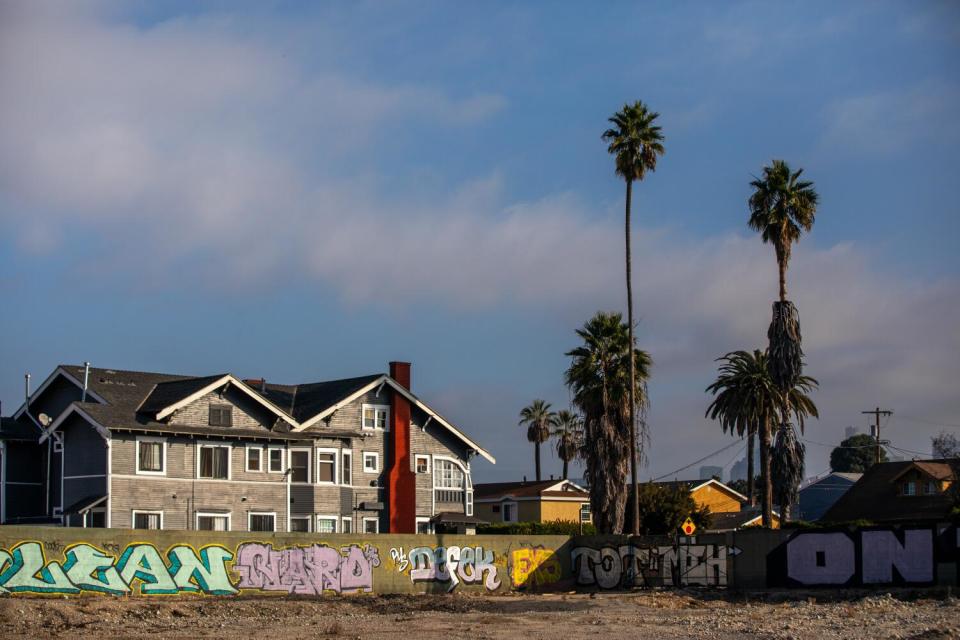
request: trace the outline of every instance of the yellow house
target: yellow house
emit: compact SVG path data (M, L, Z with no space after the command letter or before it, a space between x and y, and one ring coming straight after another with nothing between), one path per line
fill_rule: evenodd
M551 480L537 482L515 482L474 484L474 513L476 517L492 523L505 522L547 522L559 520L579 522L581 509L585 508L586 521L589 522L589 494L586 489L568 480Z
M710 530L715 531L733 530L753 526L759 526L761 519L759 511L750 508L748 504L748 498L725 484L715 479L704 480L660 482L654 484L675 489L687 488L698 507L708 506L714 518ZM775 512L772 516L772 528L779 528L779 517Z

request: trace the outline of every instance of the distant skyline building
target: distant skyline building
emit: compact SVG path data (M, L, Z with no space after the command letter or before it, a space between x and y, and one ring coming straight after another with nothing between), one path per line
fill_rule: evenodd
M746 480L748 467L746 454L744 457L737 461L731 468L729 479L731 483L738 480ZM756 446L754 450L754 474L759 476L760 470L760 461L759 446Z
M719 466L714 466L706 465L700 467L699 474L699 478L702 480L708 480L716 476L723 483L723 467Z

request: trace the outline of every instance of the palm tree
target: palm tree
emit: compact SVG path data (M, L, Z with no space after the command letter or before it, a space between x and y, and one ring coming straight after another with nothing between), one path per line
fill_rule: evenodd
M775 443L772 449L771 473L774 496L780 507L780 513L781 523L789 521L791 508L798 498L798 490L804 476L805 466L805 446L797 437L793 425L789 423L783 423L779 427Z
M627 321L630 346L634 347L633 325L631 242L631 220L632 186L634 180L643 181L648 171L655 171L658 156L664 154L663 139L660 126L653 124L660 114L649 110L642 101L636 101L633 105L625 104L623 108L607 120L614 126L604 132L602 139L608 143L608 152L615 156L616 173L626 181L625 216L625 257L627 300ZM632 534L639 535L639 520L636 447L632 446L630 456L632 497ZM630 363L629 402L629 422L631 442L636 442L636 416L634 411L637 404L634 394L636 386L636 369L632 358Z
M569 462L577 456L580 449L583 429L581 418L570 410L560 410L556 415L552 435L557 439L556 446L557 453L563 463L562 479L567 481L568 477Z
M762 516L762 525L770 528L773 499L771 463L771 446L772 426L780 413L787 407L786 411L795 415L802 432L806 416L818 417L817 407L806 393L817 387L817 381L807 376L801 376L796 386L789 390L786 399L770 376L767 355L757 349L752 352L742 351L730 352L717 360L722 362L717 380L706 389L715 396L705 416L720 421L724 431L741 435L754 431L760 435L761 481L763 485Z
M598 529L606 533L622 533L625 505L627 464L640 445L642 456L648 437L644 427L638 439L633 437L630 419L638 409L642 411L647 406L646 381L649 377L651 359L646 352L634 348L632 359L628 327L623 321L620 313L599 312L576 332L584 343L565 354L573 358L565 376L566 384L572 390L574 404L582 414L584 431L581 453L585 463L585 477L590 488L591 509ZM630 380L631 363L636 374L632 388ZM632 399L638 406L631 406Z
M763 168L763 177L754 179L750 184L754 190L749 199L750 218L748 223L751 229L760 232L763 242L773 244L779 269L779 300L786 303L786 273L791 255L791 245L798 242L803 231L809 232L814 222L819 197L811 182L799 180L804 170L792 171L785 161L774 159L771 166Z
M535 445L535 469L537 482L541 481L541 467L540 446L548 440L550 435L550 427L554 421L555 414L550 410L551 404L537 398L531 405L522 409L520 413L520 426L527 425L527 440Z

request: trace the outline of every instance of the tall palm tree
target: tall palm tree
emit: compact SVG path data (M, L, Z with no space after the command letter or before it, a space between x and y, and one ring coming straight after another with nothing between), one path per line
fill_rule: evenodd
M608 120L612 126L603 133L602 139L608 143L608 152L615 156L616 173L624 179L626 184L625 213L625 258L627 301L627 324L631 349L635 344L633 334L632 268L631 255L631 223L632 185L635 180L642 182L648 171L655 171L658 157L664 153L663 138L660 127L654 124L659 114L650 110L642 101L637 101L632 105L626 104ZM630 397L629 404L630 410L629 423L632 446L630 456L633 522L631 530L634 535L639 534L639 522L636 439L636 416L634 410L637 404L634 394L636 386L636 368L631 358L629 387Z
M537 482L541 481L541 465L540 446L549 439L551 426L555 418L554 412L550 411L551 404L537 398L532 404L522 409L520 413L520 426L527 426L527 440L535 445L535 469Z
M628 327L623 321L620 313L599 312L576 332L583 344L566 353L572 360L564 378L573 395L573 403L583 415L584 431L581 453L585 463L585 477L590 487L591 508L598 530L607 533L619 533L623 531L626 491L624 480L628 471L627 466L639 443L641 449L647 441L646 429L642 429L639 438L633 438L630 417L647 406L646 381L649 377L651 359L647 353L634 348L632 359ZM629 374L631 365L635 372L633 386Z
M792 244L798 242L803 231L809 232L813 226L819 197L811 182L799 180L804 170L792 171L786 161L775 159L771 165L763 168L763 176L752 181L753 192L749 199L750 217L748 223L751 229L761 233L763 242L773 244L779 271L779 300L786 303L786 273L791 255Z
M797 384L789 390L785 397L770 376L767 355L759 350L751 352L741 350L729 353L717 360L722 362L717 380L706 389L715 396L705 416L720 421L724 431L743 435L752 429L760 435L761 481L763 485L762 525L770 528L773 499L771 463L771 446L772 426L784 407L795 415L802 432L806 416L818 417L817 408L807 393L817 387L817 381L807 376L801 376Z
M775 442L772 449L771 473L774 496L780 507L780 517L782 523L790 520L791 512L791 507L798 499L798 490L804 476L805 468L805 446L797 437L794 427L789 423L782 423L778 430Z
M556 415L552 434L556 439L556 447L557 453L563 463L562 480L568 480L569 463L578 455L581 443L583 428L581 417L569 410L559 410Z

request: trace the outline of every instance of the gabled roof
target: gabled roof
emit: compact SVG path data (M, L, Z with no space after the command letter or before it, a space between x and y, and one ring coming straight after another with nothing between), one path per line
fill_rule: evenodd
M346 398L365 388L371 383L381 378L384 374L374 374L357 377L329 381L292 385L265 384L263 395L292 415L300 423L305 422Z
M935 461L924 461L913 461L911 466L906 467L895 476L891 481L895 481L907 473L913 470L917 470L932 479L940 481L946 480L952 478L953 472L949 464L945 462Z
M685 488L692 493L704 487L711 486L730 495L741 502L745 502L749 499L724 483L712 478L705 480L681 480L653 482L654 485L666 487L674 490Z
M73 384L82 390L83 386L82 380L84 371L84 367L79 367L79 378L77 377L76 372L77 367L72 367L60 364L44 381L39 387L30 394L29 401L32 404L56 379L63 379ZM88 385L88 393L96 402L105 402L104 398ZM14 418L18 418L25 413L27 404L23 403L13 415Z
M17 420L11 417L4 417L0 419L0 440L6 440L27 441L36 442L41 434L34 424Z
M474 484L474 491L475 501L488 501L497 500L508 497L518 498L535 497L577 497L588 498L589 494L586 489L568 480L560 480L552 479L547 481L486 483Z
M846 491L820 519L824 522L844 522L861 519L879 523L905 521L933 521L943 519L949 514L953 504L952 497L945 492L934 495L903 496L899 494L896 479L907 471L918 468L919 462L927 466L934 465L939 469L960 466L960 460L927 460L923 461L900 461L875 464L868 468L859 481Z
M711 525L706 529L711 532L720 531L730 531L753 526L760 526L762 520L762 516L761 512L750 510L735 512L720 512L711 514ZM779 520L779 515L775 510L772 514L772 519L776 524Z

